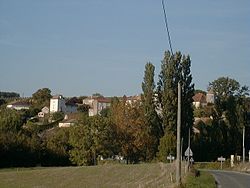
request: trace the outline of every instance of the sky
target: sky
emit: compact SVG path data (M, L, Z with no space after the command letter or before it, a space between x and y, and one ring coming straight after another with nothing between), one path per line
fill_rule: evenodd
M143 78L145 65L148 61L156 66L155 81L157 82L164 51L169 50L168 40L164 22L161 0L21 0L0 0L0 91L18 92L22 96L30 96L40 88L49 88L53 94L61 94L67 97L74 96L90 95L94 93L100 93L106 96L136 95L142 92L141 85ZM194 0L184 1L166 0L166 8L173 51L180 51L191 56L192 64L191 71L196 89L206 90L209 83L223 75L237 80L242 85L250 85L250 4L250 0L212 0L208 1Z

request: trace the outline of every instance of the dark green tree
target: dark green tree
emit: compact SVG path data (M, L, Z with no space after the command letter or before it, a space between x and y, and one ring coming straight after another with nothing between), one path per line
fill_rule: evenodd
M159 117L156 111L156 100L155 89L154 74L155 68L153 64L149 62L145 66L144 79L142 85L143 94L142 95L142 104L144 112L146 123L148 127L148 129L144 129L149 131L148 133L152 140L152 144L150 149L149 147L150 152L149 152L151 157L148 159L152 159L156 154L158 150L158 146L160 141L160 139L163 135L163 128Z
M78 126L73 127L70 132L70 136L69 141L71 148L69 152L72 163L80 166L83 165L96 165L98 156L100 155L106 158L112 155L113 147L114 146L113 141L113 130L110 123L109 119L100 116L96 116L92 117L83 116L80 120Z
M181 132L184 141L183 146L185 148L187 148L188 138L188 134L189 128L192 135L193 130L192 128L194 120L193 104L194 88L194 84L192 83L191 64L191 60L189 55L187 56L183 55L182 58L182 60L180 64L181 72L181 81L180 79L182 86L182 104Z
M69 133L71 128L55 128L51 133L44 136L43 143L43 148L41 161L43 166L61 166L70 165L71 163L69 159L69 152L70 148L69 139Z
M51 95L51 90L48 88L44 88L37 90L33 95L32 93L33 105L34 107L40 109L44 107L44 106L48 106L50 101Z
M227 77L221 77L208 84L215 94L215 101L213 119L213 129L217 129L217 127L223 127L222 133L223 139L217 152L224 151L224 155L228 156L232 154L241 153L242 149L242 130L246 123L245 120L245 115L247 110L246 103L246 97L248 94L248 87L245 86L241 87L240 83L234 79Z
M180 82L182 86L182 111L181 134L184 139L184 143L188 143L188 130L192 127L193 123L193 113L192 102L193 102L192 98L194 94L194 85L192 82L192 77L190 67L191 69L191 61L189 56L182 55L180 51L172 55L168 50L164 56L161 67L161 71L159 76L158 89L159 105L162 109L162 117L164 129L164 134L172 134L176 135L177 113L177 105L178 99L177 101L178 92L177 90L178 86L178 82Z

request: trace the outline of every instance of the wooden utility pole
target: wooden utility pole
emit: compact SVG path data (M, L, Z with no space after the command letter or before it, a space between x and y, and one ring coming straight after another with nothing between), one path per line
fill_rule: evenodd
M176 182L178 186L181 184L181 157L180 150L181 134L181 85L179 81L178 84L178 104L177 121L177 149L176 166Z
M245 163L245 125L243 128L243 163Z
M188 171L190 171L190 149L191 151L190 142L190 129L189 127L188 141L188 149L189 147L188 152Z

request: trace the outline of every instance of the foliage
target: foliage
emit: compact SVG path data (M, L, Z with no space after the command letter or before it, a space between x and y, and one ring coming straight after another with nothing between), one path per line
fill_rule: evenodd
M214 177L210 174L207 172L202 171L201 170L200 175L199 177L192 176L194 175L188 174L188 176L186 178L184 187L187 188L201 188L199 187L206 188L215 188L217 187L215 181Z
M52 114L52 120L56 121L64 119L64 113L62 112L55 112L53 113Z
M157 157L159 161L166 162L167 160L167 156L171 155L175 155L176 153L176 136L171 133L170 134L166 134L160 139L159 152L157 153Z
M172 134L176 135L177 113L177 106L178 99L177 101L178 92L177 90L178 86L178 82L180 82L182 86L182 94L181 98L182 104L181 133L184 140L184 148L186 148L188 141L188 130L192 127L193 123L193 108L192 104L193 100L192 98L194 95L194 85L192 82L192 77L190 68L191 66L191 61L189 56L182 55L181 52L176 52L175 54L171 55L170 51L165 52L161 67L161 71L159 76L159 80L157 89L158 91L159 105L162 109L162 118L164 129L164 135L174 133ZM159 148L165 148L160 146Z
M153 144L151 135L149 135L149 131L146 121L145 123L144 113L142 107L139 103L134 103L130 104L123 101L117 101L112 104L111 108L111 112L112 122L114 124L115 136L115 141L118 145L119 150L120 154L126 158L127 162L134 163L138 162L140 160L144 160L144 161L152 159L152 155L151 150Z
M47 88L43 88L36 91L36 92L32 94L33 104L33 106L39 109L43 108L44 106L48 106L49 104L50 98L52 97L51 94L51 90Z
M211 116L213 118L208 122L200 122L196 127L201 133L194 135L193 140L193 150L195 154L195 160L204 161L216 160L218 156L228 157L233 154L238 154L242 153L242 128L247 124L245 116L248 109L247 105L247 101L248 89L246 86L241 87L239 83L235 80L230 78L221 77L216 80L210 83L210 89L212 89L215 94L215 106L208 106L204 108L204 116L209 117ZM209 150L209 153L205 152Z
M198 169L205 169L220 170L221 168L221 162L215 161L217 162L196 162L194 165L195 168ZM227 161L223 162L223 169L228 169L232 168L230 166L230 160L225 160Z
M91 95L94 97L105 97L101 94L99 93L95 93Z
M13 92L4 92L0 91L0 98L5 98L3 99L12 98L19 98L20 96L20 94Z
M154 72L155 68L152 63L147 63L145 67L144 78L142 85L143 94L142 97L142 106L144 113L145 122L145 126L147 126L145 130L149 131L145 133L150 137L152 144L150 150L150 155L149 159L151 159L152 160L155 156L158 150L159 141L163 134L163 128L161 124L161 121L156 111L155 97L155 93Z
M45 137L43 142L44 154L42 160L42 164L46 166L51 165L61 165L59 166L69 165L71 164L69 158L69 152L70 148L69 139L69 129L67 128L57 128L53 130L53 131L50 135Z
M195 89L194 92L194 94L201 93L205 95L206 95L207 92L199 89Z
M4 105L5 103L6 105L6 100L5 100L1 98L0 99L0 106Z
M79 122L78 126L73 127L70 132L70 137L69 142L72 148L69 153L70 153L70 159L74 164L81 165L94 165L97 163L97 159L98 155L105 157L112 155L113 143L113 130L110 123L109 119L98 116L91 117L83 116Z
M85 113L87 116L90 106L89 105L83 104L84 105L80 105L77 107L77 111L80 112Z
M39 143L38 143L36 138L34 135L30 137L26 135L19 131L20 132L0 132L0 158L1 164L0 162L0 167L19 166L33 166L37 164L38 160L38 154L39 146L38 148Z
M101 109L100 115L103 117L110 117L111 113L111 111L109 107L107 108L106 108L102 110Z
M20 112L13 110L8 109L4 109L0 111L0 131L3 132L13 131L14 132L18 132L21 128L24 122L24 121L20 113Z

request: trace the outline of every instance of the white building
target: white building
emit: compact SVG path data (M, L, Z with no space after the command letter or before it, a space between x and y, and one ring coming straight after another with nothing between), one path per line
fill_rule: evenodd
M76 104L71 101L66 102L63 96L61 95L56 95L58 96L53 96L50 100L50 113L58 112L69 113L73 113L77 111L77 106L78 108L77 104Z
M63 120L63 121L59 123L59 127L70 127L76 124L76 120L74 119L70 119L72 120Z
M58 96L53 96L50 100L50 113L59 112L66 112L66 109L65 100L62 95L56 95Z

